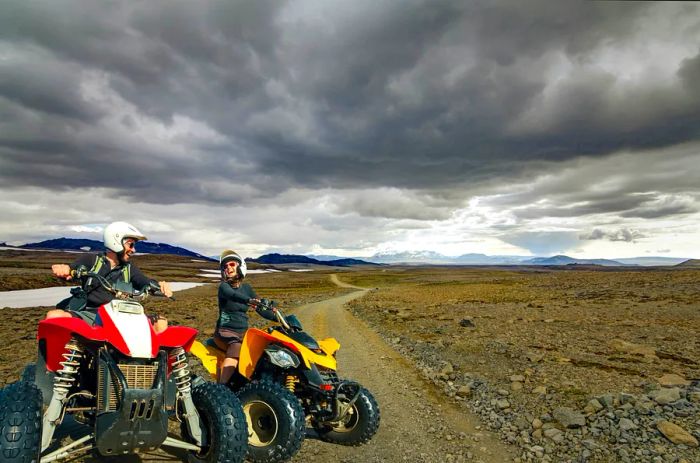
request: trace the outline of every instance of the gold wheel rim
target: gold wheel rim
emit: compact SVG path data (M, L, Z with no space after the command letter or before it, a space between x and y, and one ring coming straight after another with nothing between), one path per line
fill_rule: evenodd
M266 403L261 401L252 401L245 404L243 408L248 427L249 444L256 447L263 447L268 445L274 441L277 435L279 426L279 422L276 414L272 407Z
M337 423L337 425L333 426L333 431L340 433L344 433L351 432L357 426L359 419L359 414L355 404L353 404L352 407L347 410L347 413L343 420Z

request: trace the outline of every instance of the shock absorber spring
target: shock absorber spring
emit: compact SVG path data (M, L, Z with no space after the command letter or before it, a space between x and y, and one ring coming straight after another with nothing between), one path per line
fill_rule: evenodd
M43 418L42 431L42 443L41 450L48 448L55 430L62 420L62 416L68 392L76 380L76 377L79 370L80 362L83 357L83 349L77 341L73 338L66 344L62 355L64 359L60 364L62 368L57 371L54 383L52 396Z
M54 396L57 393L61 394L65 396L75 381L79 369L80 361L83 357L83 349L77 342L75 339L71 339L65 346L64 353L61 355L64 359L60 364L62 368L58 370L54 382Z
M290 392L294 393L295 391L295 384L297 381L297 377L293 375L287 375L286 378L285 382L285 386Z
M192 398L191 381L188 362L184 349L180 346L171 350L169 354L169 359L171 367L171 374L176 384L184 412L185 423L190 435L197 445L201 446L203 441L199 415Z
M182 394L189 393L191 390L191 382L188 361L184 349L181 347L173 349L170 353L170 360L172 371L172 375L176 383L178 391Z

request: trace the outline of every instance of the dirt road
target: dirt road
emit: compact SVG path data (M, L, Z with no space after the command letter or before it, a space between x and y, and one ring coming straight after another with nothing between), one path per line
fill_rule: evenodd
M377 435L367 446L353 448L342 447L307 438L300 452L293 461L356 462L437 462L462 461L505 462L512 461L513 457L508 448L490 433L477 429L478 419L461 408L445 400L433 385L423 380L412 366L361 321L344 308L345 303L364 294L361 289L354 293L301 307L296 313L307 331L318 338L335 337L341 344L338 359L340 376L357 380L373 393L379 404L381 412L381 424ZM331 280L341 287L353 287L342 282L333 274Z

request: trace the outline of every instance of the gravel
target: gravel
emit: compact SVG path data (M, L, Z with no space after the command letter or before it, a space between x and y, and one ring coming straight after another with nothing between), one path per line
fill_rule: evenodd
M679 463L700 462L700 447L692 446L692 439L700 441L700 381L688 382L688 386L662 387L655 383L646 384L647 393L635 395L624 392L611 392L582 399L580 409L557 406L556 394L546 393L543 386L531 388L527 391L519 387L506 389L468 372L460 372L452 365L440 360L439 350L426 343L413 343L408 340L393 341L392 346L414 363L424 377L436 384L447 395L480 417L485 426L498 433L502 440L519 448L519 455L514 461L518 463L531 462L648 462ZM664 420L674 424L691 436L690 444L675 444L660 432L656 424ZM532 400L544 401L550 408L550 413L536 414ZM522 385L527 375L504 375L504 380Z

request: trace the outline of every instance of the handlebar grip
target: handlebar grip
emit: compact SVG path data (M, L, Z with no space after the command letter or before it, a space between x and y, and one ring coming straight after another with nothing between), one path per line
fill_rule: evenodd
M151 294L154 296L161 297L166 297L170 299L171 300L175 300L174 296L167 296L161 291L159 283L154 281L150 281L148 286L146 290Z
M75 269L71 269L70 273L70 277L73 278L79 278L88 273L87 271L87 267L80 265Z

